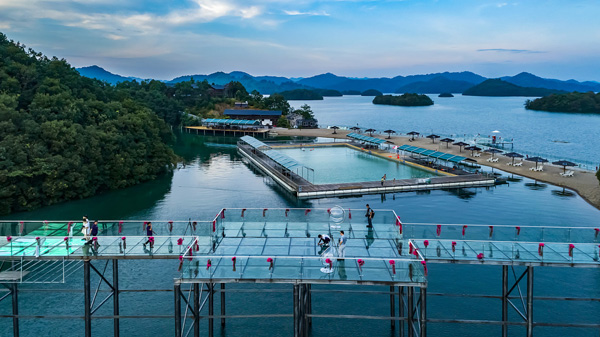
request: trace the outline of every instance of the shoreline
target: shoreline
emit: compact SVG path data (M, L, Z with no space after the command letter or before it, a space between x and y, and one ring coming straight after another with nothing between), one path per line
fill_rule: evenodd
M524 161L523 167L515 167L505 164L513 160L500 154L496 156L500 160L494 164L486 161L489 156L484 152L481 157L474 158L479 165L490 167L509 173L517 174L524 177L551 184L560 187L571 189L591 205L600 210L600 184L593 171L582 171L576 170L574 177L563 177L559 175L563 168L549 165L544 165L544 171L540 172L535 172L528 169L536 163ZM470 151L465 151L459 152L459 148L451 145L447 148L445 144L437 142L433 143L429 138L414 138L416 140L409 142L409 136L392 136L390 140L385 137L385 139L398 146L406 144L453 154L460 155L471 158ZM296 136L317 137L341 139L349 139L345 136L352 131L345 130L338 130L334 135L330 129L291 129L277 128L273 130L280 136Z

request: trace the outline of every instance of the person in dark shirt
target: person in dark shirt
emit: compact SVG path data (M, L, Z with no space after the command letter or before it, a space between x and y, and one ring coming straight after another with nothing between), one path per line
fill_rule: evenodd
M366 204L367 210L365 216L366 218L367 216L368 224L366 227L369 228L373 227L372 224L372 220L374 213L372 209L370 208L369 204Z

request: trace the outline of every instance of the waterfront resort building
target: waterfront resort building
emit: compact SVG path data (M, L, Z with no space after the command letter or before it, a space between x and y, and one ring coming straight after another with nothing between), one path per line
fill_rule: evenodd
M259 110L249 109L226 109L224 112L224 116L232 119L243 120L259 120L262 125L271 125L276 126L277 120L282 116L282 111Z

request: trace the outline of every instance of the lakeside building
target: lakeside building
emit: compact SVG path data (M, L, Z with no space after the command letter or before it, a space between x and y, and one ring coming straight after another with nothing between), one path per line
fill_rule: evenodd
M271 125L276 126L277 120L282 116L282 111L259 110L249 109L226 109L224 112L224 116L232 119L243 120L259 120L262 125Z

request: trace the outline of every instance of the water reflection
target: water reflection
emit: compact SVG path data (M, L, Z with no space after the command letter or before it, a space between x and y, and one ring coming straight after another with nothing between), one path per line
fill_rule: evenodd
M561 197L573 197L577 194L569 190L565 190L567 189L563 187L562 190L553 190L550 192L554 195Z
M541 190L546 189L548 185L543 183L540 183L536 181L532 182L534 183L525 183L524 185L532 190Z
M442 189L447 192L449 192L448 193L456 196L460 199L465 200L469 200L473 198L477 195L477 192L469 189L460 188L462 189Z

